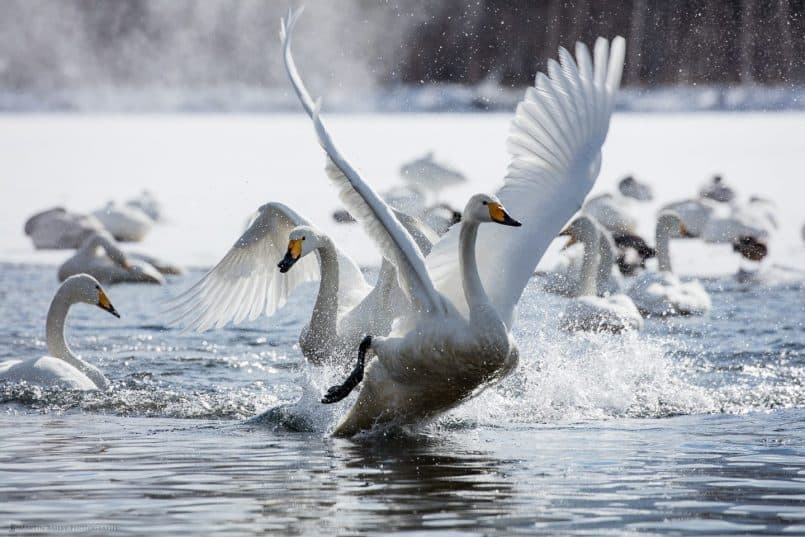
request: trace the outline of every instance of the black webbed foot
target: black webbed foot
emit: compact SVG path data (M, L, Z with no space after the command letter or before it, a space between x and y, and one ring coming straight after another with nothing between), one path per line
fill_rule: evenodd
M340 401L349 395L354 388L363 380L366 353L371 344L372 336L366 336L362 341L359 346L358 358L356 366L347 378L341 385L331 386L320 401L325 404L331 404Z

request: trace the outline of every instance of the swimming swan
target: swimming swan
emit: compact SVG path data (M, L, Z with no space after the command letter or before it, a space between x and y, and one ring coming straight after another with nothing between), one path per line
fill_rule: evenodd
M165 280L160 271L145 260L133 255L126 255L106 232L92 234L85 239L74 255L65 261L58 269L58 278L61 282L71 276L84 273L88 274L105 284L126 283L143 283L164 284Z
M311 116L320 142L328 156L327 173L340 190L342 201L397 270L400 285L413 308L412 316L398 319L390 337L366 337L359 347L358 365L344 384L329 389L322 402L331 403L344 398L359 382L364 381L357 401L336 427L334 435L349 436L378 422L397 421L408 423L439 414L482 390L489 382L506 374L516 365L518 352L510 333L516 303L550 241L579 206L594 182L600 168L600 148L605 138L622 68L624 45L622 37L614 40L611 56L607 40L597 40L594 63L585 45L577 45L578 66L567 51L560 49L562 63L549 63L550 79L541 73L518 107L508 142L513 159L499 196L474 195L466 205L461 224L454 225L435 246L426 263L411 238L379 196L337 150L299 76L290 53L291 36L299 11L284 19L281 31L289 77L306 112ZM526 218L523 227L479 226L488 221L511 226L516 225L503 206ZM376 359L365 360L368 351L373 350Z
M110 384L100 370L73 354L65 341L64 330L65 321L70 307L77 303L85 303L95 305L117 317L120 317L97 280L86 274L79 274L66 279L57 291L51 303L47 316L46 333L48 356L23 360L14 360L0 364L0 381L19 382L23 381L45 387L61 386L77 390L85 390L106 389Z
M669 239L672 233L678 233L683 236L687 233L684 225L677 214L670 212L662 212L657 221L655 236L658 265L658 271L644 271L638 275L628 293L637 307L644 315L659 316L686 315L703 315L711 309L711 301L708 293L697 279L683 283L672 271L669 248Z
M398 294L396 274L393 265L383 261L376 284L370 287L354 261L344 254L328 236L311 225L308 220L281 203L271 202L259 208L257 216L220 262L192 287L176 298L168 311L174 315L170 322L199 332L257 318L262 314L270 316L283 306L294 289L304 282L320 279L318 292L309 323L301 331L299 342L303 355L313 364L323 364L351 356L364 334L371 330L384 334L390 330ZM424 253L429 252L431 245L438 237L415 219L399 214ZM305 257L314 251L317 256Z
M611 271L615 259L614 244L606 231L591 218L583 215L574 220L560 235L569 236L572 241L578 241L584 244L584 252L581 270L578 278L574 281L573 297L562 316L560 327L565 330L602 331L618 333L628 330L641 329L643 325L642 317L631 299L618 291L611 294L604 288L603 275Z

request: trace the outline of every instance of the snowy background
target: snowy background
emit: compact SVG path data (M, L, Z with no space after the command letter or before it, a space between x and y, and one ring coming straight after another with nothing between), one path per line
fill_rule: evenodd
M770 244L772 261L804 268L801 238L805 120L803 113L805 38L802 2L779 0L650 3L637 0L612 5L584 0L533 2L478 1L338 2L311 0L299 25L295 42L297 62L314 95L324 95L324 112L331 115L333 134L378 191L399 183L399 165L434 149L437 159L468 175L467 184L444 191L443 199L460 208L470 193L496 190L508 164L504 143L511 114L525 87L561 45L619 34L627 38L627 64L596 193L610 191L626 173L654 186L656 201L641 208L640 232L651 237L657 207L692 196L709 176L720 172L737 190L740 202L757 193L778 203L781 228ZM70 252L36 252L22 232L23 222L35 212L59 205L72 211L91 212L111 200L123 202L147 187L165 204L166 219L135 249L198 267L213 264L238 237L249 214L265 201L284 201L336 237L362 264L377 264L358 226L338 226L330 218L338 203L323 173L323 157L286 81L279 50L278 21L291 3L253 0L130 0L115 2L92 0L7 0L0 18L0 109L8 113L0 117L0 261L60 263ZM694 241L672 245L683 256L676 269L684 274L734 271L739 262L727 246L706 246Z

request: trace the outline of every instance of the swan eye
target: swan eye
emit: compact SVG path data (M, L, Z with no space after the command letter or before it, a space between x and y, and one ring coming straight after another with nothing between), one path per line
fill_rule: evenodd
M482 201L482 203L484 206L488 205L488 202L486 201Z

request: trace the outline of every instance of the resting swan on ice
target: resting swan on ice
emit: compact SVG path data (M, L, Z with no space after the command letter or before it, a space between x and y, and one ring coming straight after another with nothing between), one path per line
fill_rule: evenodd
M564 330L574 331L579 330L586 331L619 333L627 330L642 329L643 319L630 297L618 292L610 294L602 290L602 275L611 272L615 257L614 246L607 232L589 217L582 215L574 220L560 235L569 236L572 241L581 241L584 246L583 260L579 276L573 283L573 298L562 315L560 326Z
M628 293L642 314L649 316L698 315L706 314L711 308L710 296L698 280L683 282L672 272L669 247L669 240L672 233L686 234L686 229L679 216L671 212L662 212L657 220L655 236L658 265L658 272L647 270L639 274Z
M577 44L578 65L566 50L560 49L561 63L549 62L550 78L539 73L534 88L529 88L524 101L519 104L508 140L513 159L498 196L476 195L465 206L462 223L452 227L435 246L426 261L390 209L338 151L302 83L290 56L289 42L298 11L282 23L289 75L304 108L310 111L319 141L328 156L327 173L340 190L342 201L397 270L400 285L412 307L412 314L396 320L391 337L366 337L359 347L358 364L345 383L330 389L322 401L330 404L346 397L357 384L364 381L357 401L336 427L334 434L347 437L381 422L411 423L437 415L481 391L488 383L508 373L517 363L518 351L510 333L517 302L547 246L578 207L591 188L600 169L600 149L605 138L622 70L624 43L621 37L613 41L611 55L608 41L600 38L596 43L593 61L586 46ZM525 219L521 227L510 217L503 205Z
M69 309L73 304L84 303L95 305L117 317L120 317L97 280L86 274L79 274L66 279L54 296L47 315L46 333L48 356L23 360L13 360L0 364L0 381L17 382L25 382L45 387L62 386L70 389L85 390L106 389L110 384L99 369L73 354L66 343L64 333L65 322Z

